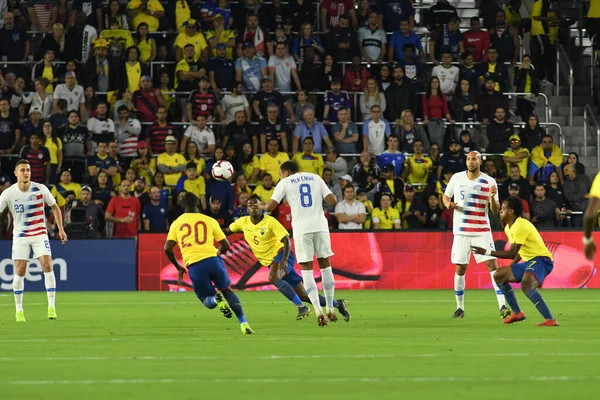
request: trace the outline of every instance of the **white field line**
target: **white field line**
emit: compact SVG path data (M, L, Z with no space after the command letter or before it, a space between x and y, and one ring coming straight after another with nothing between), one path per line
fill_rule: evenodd
M361 377L331 377L327 378L313 377L309 380L314 383L372 383L376 384L387 383L449 383L458 382L481 383L516 382L581 382L600 381L600 376L497 376L485 377L463 376L427 376L387 377L363 376ZM66 385L105 385L158 384L205 383L221 384L226 383L265 384L300 384L306 382L306 378L207 378L198 377L194 379L188 378L165 378L149 379L145 378L135 379L124 378L100 380L96 379L82 380L24 380L0 381L0 385L12 385L16 386L35 385L45 386Z
M251 356L238 357L234 356L119 356L114 357L108 356L83 356L61 357L0 357L0 361L102 361L175 361L198 360L275 360L334 359L386 359L419 358L460 357L488 358L499 357L554 357L558 358L563 357L600 357L600 353L546 353L542 352L538 353L463 353L455 352L451 353L395 354L368 354L346 355L283 355Z

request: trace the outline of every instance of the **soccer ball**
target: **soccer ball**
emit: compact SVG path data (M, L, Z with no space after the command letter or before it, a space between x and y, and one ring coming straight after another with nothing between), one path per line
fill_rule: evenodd
M234 172L233 167L231 163L225 160L219 160L213 164L211 171L212 175L216 180L223 181L228 181L232 176Z

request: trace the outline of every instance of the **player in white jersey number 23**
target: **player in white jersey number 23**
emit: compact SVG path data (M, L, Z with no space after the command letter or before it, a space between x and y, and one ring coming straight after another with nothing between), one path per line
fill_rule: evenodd
M477 263L484 262L491 275L491 281L497 297L501 318L507 318L510 314L510 310L506 307L504 296L495 283L494 274L498 268L497 259L491 256L491 251L495 250L487 209L494 213L498 213L500 207L496 181L488 175L480 171L482 161L480 153L476 151L468 152L466 162L467 170L453 175L448 184L443 197L444 206L453 210L453 230L452 263L457 265L454 280L454 287L457 306L453 318L464 318L464 304L465 274L471 257L472 247L480 247L486 249L486 254L473 254Z
M13 292L15 300L17 322L25 322L23 307L24 280L26 273L27 263L30 258L30 253L33 252L33 257L39 260L43 271L48 301L48 318L52 320L57 318L55 303L56 289L56 282L52 266L50 243L46 226L45 205L51 206L58 229L60 238L63 244L67 242L67 236L63 227L62 213L55 200L46 186L31 181L31 170L28 160L18 160L14 172L18 182L1 193L0 198L0 212L4 214L11 212L13 219L13 234L12 257L15 264L15 271L13 281Z
M337 318L333 304L335 286L333 273L330 264L330 257L333 256L327 220L324 215L323 200L332 206L336 204L336 198L319 175L308 173L300 173L296 164L290 160L282 164L280 168L281 179L277 185L271 198L266 207L266 211L270 212L274 210L284 198L288 201L291 209L295 251L297 259L301 267L304 285L308 296L317 314L319 326L325 326L327 322L319 300L319 294L313 271L313 261L315 254L321 271L322 285L326 301L326 315L329 320L335 322Z

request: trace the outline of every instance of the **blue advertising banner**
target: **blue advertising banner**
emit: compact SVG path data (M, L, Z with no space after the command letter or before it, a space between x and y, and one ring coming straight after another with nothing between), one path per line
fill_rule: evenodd
M58 240L51 241L53 266L56 278L58 291L133 291L137 289L136 259L136 239L113 239L111 240L72 240L62 246ZM0 291L12 291L12 282L14 274L14 263L11 258L12 248L12 241L3 239L0 243ZM25 291L45 291L43 273L39 261L35 259L30 261L25 279Z

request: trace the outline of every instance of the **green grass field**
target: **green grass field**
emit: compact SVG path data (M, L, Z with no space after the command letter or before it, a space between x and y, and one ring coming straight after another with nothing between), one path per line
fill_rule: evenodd
M451 320L455 306L452 291L337 292L336 297L349 299L352 318L349 324L341 321L323 328L318 328L314 315L301 322L295 321L296 308L277 292L241 293L240 297L256 336L242 336L235 318L227 320L216 310L207 310L189 293L57 293L58 321L47 321L45 293L24 293L26 323L15 324L12 293L0 296L0 398L39 399L214 399L369 399L499 399L514 398L589 399L598 395L600 384L600 291L585 290L569 291L545 290L544 295L561 326L557 328L535 328L542 318L520 291L518 297L528 318L525 322L509 326L502 325L493 291L466 291L466 319Z

